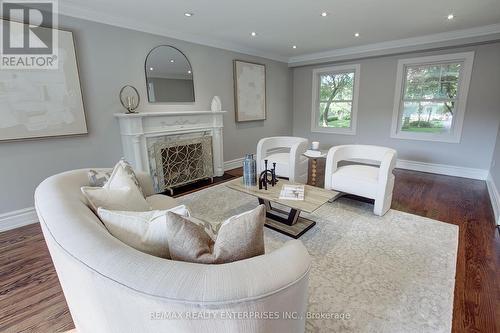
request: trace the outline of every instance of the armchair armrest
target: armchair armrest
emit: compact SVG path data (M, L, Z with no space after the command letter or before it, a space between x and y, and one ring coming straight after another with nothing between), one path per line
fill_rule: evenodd
M386 184L388 183L388 179L390 175L395 167L396 162L397 158L397 154L395 151L391 150L385 153L383 158L382 158L379 170L379 174L378 178L380 184ZM384 190L385 192L385 187Z
M325 167L325 178L324 185L325 189L330 190L332 189L332 185L331 180L332 174L336 171L338 166L338 162L341 160L340 153L340 152L342 148L341 146L336 146L338 147L334 147L330 148L327 154L326 162Z
M256 154L257 168L257 172L259 175L262 171L261 160L265 158L267 155L267 150L270 148L272 141L273 138L264 138L260 140L259 141L257 147Z
M290 150L289 159L290 166L294 167L299 160L302 154L306 152L307 150L308 144L308 140L304 139L304 140L299 141L294 144L290 146Z

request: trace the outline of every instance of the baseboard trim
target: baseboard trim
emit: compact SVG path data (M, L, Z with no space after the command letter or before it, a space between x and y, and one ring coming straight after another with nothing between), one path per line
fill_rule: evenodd
M244 158L237 158L237 159L226 161L224 163L224 171L226 171L242 167L242 165Z
M496 223L496 225L500 225L500 193L491 175L491 173L488 173L488 176L486 180L487 187L490 198L491 204L494 212L494 216Z
M28 208L22 209L2 214L0 214L0 232L1 232L17 228L23 226L35 223L38 223L38 218L34 207L30 207Z
M481 180L486 180L488 176L488 170L456 166L430 163L398 159L396 166L398 168L416 171L445 175L466 178Z

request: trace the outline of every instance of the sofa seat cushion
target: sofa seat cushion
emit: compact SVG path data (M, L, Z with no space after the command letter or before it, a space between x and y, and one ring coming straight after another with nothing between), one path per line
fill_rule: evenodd
M268 169L272 169L273 167L273 163L276 163L276 175L280 177L284 177L289 178L290 176L289 172L290 168L289 166L290 160L290 154L288 153L276 153L268 155L265 159L269 160L268 161ZM262 171L263 169L264 171L265 165L264 158L261 162Z
M365 165L346 165L338 168L332 175L332 188L337 191L349 193L374 199L378 189L378 180L379 168Z
M231 217L222 223L214 240L201 226L194 223L189 219L170 212L167 213L167 234L170 256L174 260L197 263L212 264L217 264L228 263L249 258L265 254L264 241L264 233L263 229L266 218L265 205L261 205L250 211Z
M178 206L178 205L177 201L173 198L166 195L159 194L156 194L146 197L146 200L153 210L167 210L174 207Z

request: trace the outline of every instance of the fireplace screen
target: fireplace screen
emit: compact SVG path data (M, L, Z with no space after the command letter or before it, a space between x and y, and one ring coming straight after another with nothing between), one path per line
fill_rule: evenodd
M212 142L211 136L200 137L180 140L173 142L157 142L155 145L155 154L156 168L158 176L158 185L163 190L170 190L175 187L183 185L200 179L213 177Z

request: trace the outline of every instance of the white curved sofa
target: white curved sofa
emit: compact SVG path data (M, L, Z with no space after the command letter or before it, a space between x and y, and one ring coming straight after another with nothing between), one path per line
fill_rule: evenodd
M78 333L171 332L304 332L305 319L285 319L281 316L284 311L301 314L307 309L307 292L310 257L301 242L293 240L274 252L249 259L223 265L206 265L172 261L145 254L126 245L108 233L99 220L86 205L79 188L88 184L87 169L66 172L50 177L39 185L35 193L35 205L44 235ZM138 174L139 179L147 195L153 195L153 188L148 175ZM202 314L216 319L205 320L192 318ZM256 317L268 316L273 317L277 312L281 319L261 319Z

